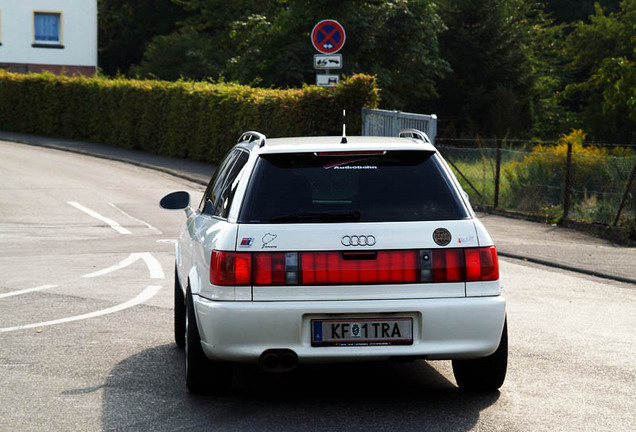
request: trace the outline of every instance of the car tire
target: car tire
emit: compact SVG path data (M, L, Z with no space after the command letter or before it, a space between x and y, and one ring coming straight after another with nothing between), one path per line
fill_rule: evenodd
M185 348L185 337L186 313L185 296L178 278L176 265L175 267L174 297L174 337L176 344L179 348Z
M196 319L192 294L189 290L186 295L185 334L185 363L186 385L190 392L196 394L208 394L221 393L228 390L231 386L232 382L233 369L231 364L220 362L213 362L207 358L201 346L201 341Z
M493 391L499 389L503 384L507 371L508 349L507 320L505 321L499 346L494 353L486 357L476 359L460 360L452 360L453 371L457 384L461 389L472 390Z

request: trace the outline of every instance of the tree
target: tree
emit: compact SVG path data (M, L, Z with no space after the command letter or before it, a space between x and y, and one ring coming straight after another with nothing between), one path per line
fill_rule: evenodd
M215 79L228 74L226 69L231 58L236 55L244 44L231 38L231 34L234 27L249 20L250 15L267 12L276 1L235 0L231 1L219 0L172 0L181 7L187 16L179 23L178 29L169 35L157 35L150 43L143 55L142 61L133 70L136 74L170 80L182 78L197 79L211 78Z
M418 106L416 101L436 96L436 82L448 68L439 55L436 35L444 28L433 0L396 0L392 1L372 0L273 0L262 2L243 0L236 2L227 2L216 0L179 0L180 4L192 15L181 25L181 34L170 40L159 38L153 41L142 62L140 72L161 77L174 77L173 68L168 73L161 63L151 59L163 51L160 46L171 42L180 43L184 52L197 54L186 56L190 66L179 70L194 70L213 71L216 67L226 79L277 87L295 86L316 82L312 56L316 53L311 44L310 33L316 23L329 17L342 23L347 33L347 40L342 52L344 60L343 74L351 74L355 72L377 74L379 86L383 89L382 98L385 107L401 109ZM199 35L199 40L210 40L210 44L188 45L188 38L193 43L196 39L191 32ZM204 64L205 59L215 66L211 68Z
M595 4L599 4L604 8L614 11L618 9L619 0L547 0L543 2L546 12L552 15L554 19L557 23L571 23L584 20L594 13L595 8Z
M521 134L530 130L533 123L532 108L536 65L531 50L536 21L534 9L524 0L448 0L442 10L447 29L440 37L441 55L450 65L452 72L439 84L441 97L435 101L438 105L438 112L445 121L440 125L447 134L479 134L503 136L509 134Z
M622 0L619 12L607 14L597 5L595 14L591 16L589 23L578 22L565 41L565 51L570 60L567 66L573 78L560 97L562 104L577 114L579 123L593 139L615 142L636 142L636 51L634 47L636 43L636 0Z
M119 72L127 73L131 65L139 63L148 43L155 35L168 34L176 28L176 23L185 16L183 10L170 0L98 0L98 26L99 66L106 74L113 75Z
M218 77L222 72L225 65L225 59L222 52L216 49L216 45L213 38L204 33L186 30L181 32L175 32L168 35L155 36L144 53L142 61L139 65L133 65L130 69L130 74L137 76L149 76L173 81L185 78L196 80L202 80L212 77Z
M622 113L633 122L636 122L636 62L628 60L627 58L622 57L620 58L606 58L596 72L589 81L592 86L601 91L603 97L602 108L604 114L608 114L620 117ZM632 139L636 137L636 129L631 127Z

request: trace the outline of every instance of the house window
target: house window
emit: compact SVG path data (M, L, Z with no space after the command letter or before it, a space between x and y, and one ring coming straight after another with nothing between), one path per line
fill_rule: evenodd
M62 40L61 23L61 13L56 13L34 12L34 47L61 47Z

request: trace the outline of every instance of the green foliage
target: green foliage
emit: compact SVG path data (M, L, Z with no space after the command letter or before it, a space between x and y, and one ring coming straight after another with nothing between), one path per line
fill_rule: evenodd
M608 8L614 10L618 9L619 0L548 0L543 2L547 12L553 15L555 20L559 23L569 23L587 19L591 15L594 13L595 8L595 4L599 4L604 8Z
M603 98L602 108L604 113L615 116L621 116L619 112L624 110L629 119L636 122L636 62L623 58L613 58L611 59L605 59L597 71L590 81L591 85L602 92Z
M568 60L563 49L563 40L568 29L567 25L561 24L557 25L542 11L536 17L531 34L529 49L530 63L533 78L529 104L532 127L530 136L550 140L576 124L572 113L559 103L558 93L569 79L563 66Z
M436 111L442 119L448 119L448 123L440 127L447 135L478 134L489 136L521 135L530 129L533 121L532 108L532 95L536 69L530 48L539 23L533 8L525 0L447 0L442 11L447 30L439 36L442 57L448 61L453 72L442 81L439 91L442 97L438 101Z
M587 124L594 132L597 139L612 139L627 142L636 142L636 62L621 57L604 59L592 76L582 83L568 85L563 95L564 99L578 100L581 105L580 117L582 122Z
M608 163L608 157L625 158L633 156L633 152L627 148L617 147L610 149L598 146L584 146L585 134L580 130L573 130L570 134L562 136L556 145L537 145L530 154L521 161L509 165L501 172L508 186L505 205L525 211L539 212L544 211L562 203L567 162L568 145L572 147L572 154L570 175L572 184L585 195L584 200L588 200L592 197L615 192L617 184L623 189L631 167L628 163L617 169L617 165Z
M217 50L213 39L208 34L189 31L183 31L155 37L145 52L141 64L132 66L129 73L134 76L145 76L174 81L184 78L195 80L203 80L210 77L218 77L222 72L225 65L225 60L222 56L222 52Z
M636 34L634 28L636 24L636 0L623 0L620 5L620 11L606 15L603 9L597 4L594 15L590 15L590 22L578 22L574 24L573 30L568 36L564 44L564 50L570 61L568 66L572 73L584 78L590 76L606 58L626 57L634 57L634 45Z
M378 91L375 78L367 75L356 75L343 80L339 86L327 89L308 86L301 89L277 90L256 88L230 83L213 84L208 82L138 80L57 76L48 73L23 75L0 70L0 129L65 138L96 141L126 148L143 150L156 154L217 162L235 142L240 133L246 130L258 130L270 137L314 135L339 135L341 131L341 110L346 108L350 134L359 133L361 107L377 107Z
M237 54L240 43L231 39L232 28L238 23L246 22L251 14L266 10L268 2L258 2L251 0L234 0L230 2L222 0L172 0L182 7L187 17L178 23L179 30L169 34L157 34L145 50L142 61L131 68L131 74L139 76L157 78L165 80L176 80L181 78L199 80L210 78L230 77L234 81L239 81L237 78L228 74L226 68L231 57ZM241 82L250 84L254 79Z
M391 1L323 0L318 1L298 0L273 0L262 2L244 0L231 2L216 0L178 0L180 4L192 15L181 24L181 33L155 38L144 55L144 60L136 71L145 76L154 76L164 79L174 79L176 70L185 78L220 77L245 84L257 83L264 87L296 87L315 82L313 56L316 52L311 43L310 34L315 24L325 18L337 19L345 28L348 36L343 50L344 68L341 72L348 75L358 72L376 75L381 88L384 107L390 108L415 108L419 99L436 96L436 82L447 70L447 64L439 57L437 35L443 28L434 0ZM170 56L167 61L159 58L175 51L183 51ZM174 61L184 66L171 65L168 61ZM169 48L172 43L180 48Z
M597 5L596 14L590 17L590 23L578 22L565 41L564 50L569 61L567 67L573 78L559 97L562 104L577 114L579 124L584 125L594 139L615 142L636 142L636 44L636 0L622 0L619 11L608 15Z
M119 72L127 73L131 65L138 63L141 59L148 43L154 36L171 33L176 27L176 23L185 17L184 11L171 0L98 0L98 24L99 66L106 74L113 75Z
M317 22L328 17L342 22L348 34L343 51L345 76L360 73L375 75L382 90L382 108L438 114L440 135L449 137L476 136L550 139L572 128L584 128L595 141L636 143L636 122L634 118L634 82L636 55L636 0L442 0L127 0L99 0L99 66L110 76L120 71L131 76L168 80L225 80L271 88L301 87L316 80L311 58L315 53L310 41L310 32Z

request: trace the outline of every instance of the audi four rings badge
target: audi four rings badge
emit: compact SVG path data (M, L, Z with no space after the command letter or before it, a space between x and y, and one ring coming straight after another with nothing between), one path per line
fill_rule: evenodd
M372 235L353 235L351 236L347 235L342 237L341 241L342 245L347 246L374 246L376 243L376 238Z

